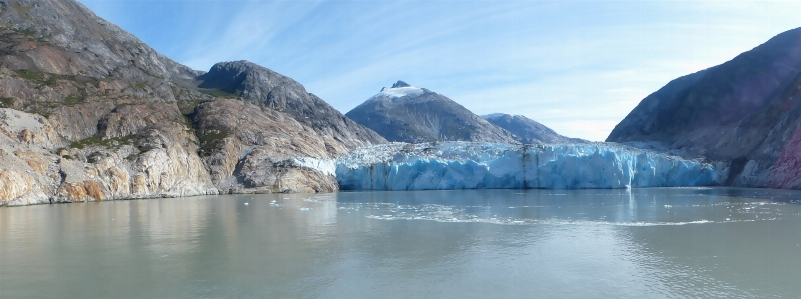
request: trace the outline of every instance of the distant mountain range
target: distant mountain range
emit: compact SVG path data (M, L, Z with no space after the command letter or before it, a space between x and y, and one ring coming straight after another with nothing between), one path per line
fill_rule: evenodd
M409 142L413 143L435 141L474 141L508 143L517 143L510 133L488 122L452 100L444 96L424 88L413 87L402 81L398 81L389 88L382 88L380 92L344 115L360 124L374 130L389 141Z
M350 111L345 115L358 123L375 131L388 140L393 141L415 143L441 141L460 141L489 142L515 144L529 144L575 142L580 141L556 134L553 130L522 116L496 117L485 118L475 114L466 108L445 96L427 89L414 87L403 81L398 81L389 88L385 87L377 94Z
M571 138L560 135L553 130L545 126L538 122L521 115L514 115L499 113L495 113L481 116L490 123L511 132L516 140L524 144L553 143L584 143L589 141L576 138Z

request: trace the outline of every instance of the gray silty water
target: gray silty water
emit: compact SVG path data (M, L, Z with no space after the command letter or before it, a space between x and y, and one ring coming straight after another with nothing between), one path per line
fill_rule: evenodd
M472 190L393 192L345 192L326 194L234 195L0 208L0 298L445 298L791 298L800 294L801 255L801 195L798 191L724 188L658 188L625 190Z

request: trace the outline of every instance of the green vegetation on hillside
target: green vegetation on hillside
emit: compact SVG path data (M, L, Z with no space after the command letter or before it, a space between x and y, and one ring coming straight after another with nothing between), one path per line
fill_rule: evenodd
M77 104L82 103L85 101L85 95L79 94L69 94L65 99L64 104L68 106L73 106Z
M26 28L28 29L15 30L16 33L26 36L33 36L36 32L35 30L31 28Z
M12 107L13 103L13 98L10 98L0 97L0 108L8 108Z
M73 148L82 149L87 147L100 146L107 148L109 148L115 145L132 145L135 135L129 135L122 137L118 137L106 139L102 139L102 137L98 135L93 135L93 136L80 140L72 142L70 146Z
M49 86L55 86L56 80L60 79L59 75L42 72L38 71L30 70L15 70L18 76L28 81L39 84Z
M206 89L202 88L198 91L217 97L229 99L235 99L239 97L235 94L223 91L224 90L216 89Z
M33 7L25 6L14 6L14 9L20 14L25 14L30 12L32 8Z
M226 131L222 130L203 130L197 134L200 144L200 154L203 156L207 156L211 154L222 141L230 135L230 133Z

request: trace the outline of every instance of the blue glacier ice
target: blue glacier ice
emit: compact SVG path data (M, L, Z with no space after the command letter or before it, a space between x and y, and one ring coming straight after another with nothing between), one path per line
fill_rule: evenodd
M361 148L326 164L327 173L333 168L342 190L415 190L448 189L515 188L610 188L700 186L721 185L728 177L728 166L724 163L708 163L700 159L690 160L658 152L634 148L612 143L564 144L554 145L516 145L462 142L439 142L418 144L392 143Z

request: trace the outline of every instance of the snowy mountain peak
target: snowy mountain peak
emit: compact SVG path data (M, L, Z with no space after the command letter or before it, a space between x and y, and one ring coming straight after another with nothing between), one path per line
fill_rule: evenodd
M375 131L389 141L400 141L414 143L430 141L469 141L507 143L512 144L520 143L510 133L497 126L493 125L454 101L442 95L425 88L414 87L402 81L398 81L390 88L384 88L378 93L346 114L347 117Z
M403 81L400 80L393 84L391 88L412 87L409 84Z
M393 84L390 88L384 87L380 90L381 93L388 92L388 96L390 92L391 93L393 92L391 91L387 91L390 89L397 89L410 88L419 89L413 87L407 83L401 80L398 80L397 82Z
M424 93L423 89L411 86L406 83L402 81L398 81L390 88L385 87L380 90L382 91L373 97L373 98L381 96L392 98L398 98L408 96L415 96L420 95Z

